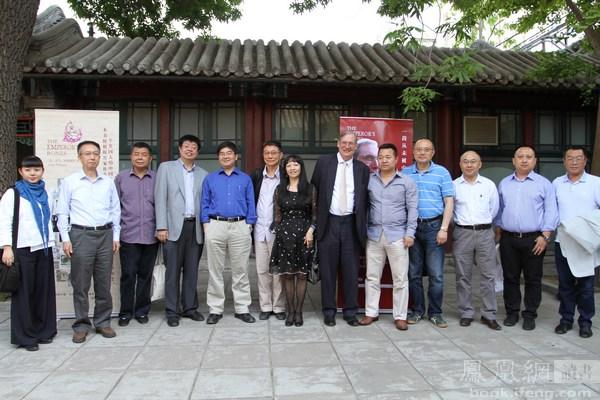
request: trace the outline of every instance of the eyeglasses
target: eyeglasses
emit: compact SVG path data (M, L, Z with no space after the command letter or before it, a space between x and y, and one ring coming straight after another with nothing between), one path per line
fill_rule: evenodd
M265 156L276 156L280 154L280 152L278 151L264 151L263 154Z
M429 152L433 151L433 148L429 147L424 148L418 147L417 147L413 150L416 152Z
M576 162L578 163L584 160L586 158L583 156L577 156L573 157L569 156L571 157L566 157L566 161L569 162Z

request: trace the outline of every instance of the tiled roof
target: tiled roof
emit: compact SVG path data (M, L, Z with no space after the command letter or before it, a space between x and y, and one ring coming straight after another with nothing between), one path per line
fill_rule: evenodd
M76 21L57 17L57 13L48 13L53 20L46 23L47 29L34 33L24 71L29 73L119 76L147 75L170 76L192 76L231 80L257 79L293 81L334 82L364 82L398 84L417 83L411 76L415 63L415 55L404 49L391 49L379 44L359 44L312 42L287 42L241 40L141 38L97 38L83 37ZM526 78L527 74L537 63L535 54L528 52L502 51L484 48L473 51L473 58L484 66L474 80L473 84L545 87L566 87L581 86L585 80L576 76L568 80L531 81ZM421 51L416 63L429 64L441 64L447 57L464 53L465 49L432 48L430 61ZM444 85L454 83L435 76L433 82ZM36 26L44 22L39 16Z

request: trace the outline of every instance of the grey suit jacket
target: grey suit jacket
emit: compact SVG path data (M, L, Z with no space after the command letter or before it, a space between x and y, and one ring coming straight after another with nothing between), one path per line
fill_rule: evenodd
M173 241L177 241L180 237L183 225L185 209L185 190L181 163L178 159L161 163L156 174L155 197L156 230L161 230L168 229L168 240ZM193 188L194 196L194 204L196 220L196 239L199 245L203 243L203 231L200 220L200 208L202 185L203 181L208 174L206 170L196 165L194 169L194 184Z

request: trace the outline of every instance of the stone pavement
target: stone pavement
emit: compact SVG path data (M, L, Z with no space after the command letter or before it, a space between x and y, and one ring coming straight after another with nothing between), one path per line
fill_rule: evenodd
M513 399L524 398L546 399L559 398L600 399L600 331L595 327L592 339L579 339L576 329L563 336L554 334L558 304L553 293L544 293L536 330L529 332L522 330L520 325L495 333L477 321L469 328L459 327L453 272L450 264L446 270L445 301L445 316L449 323L448 329L438 329L427 321L422 321L405 332L396 331L388 314L370 327L349 327L338 315L336 327L325 327L320 316L319 286L309 286L304 327L287 327L274 318L248 325L233 318L233 307L229 298L225 316L215 327L183 318L178 328L168 328L163 316L163 303L154 304L149 324L141 325L134 321L124 329L113 322L119 336L111 340L92 333L84 344L71 343L71 320L60 320L58 335L52 344L42 345L39 352L27 352L9 344L9 302L0 303L0 399L61 399L160 400L191 399L325 399L330 400L363 399ZM199 289L202 313L206 316L206 265L203 259ZM252 273L253 311L257 317L256 278ZM582 380L573 375L574 371L584 374ZM505 315L500 309L499 320Z

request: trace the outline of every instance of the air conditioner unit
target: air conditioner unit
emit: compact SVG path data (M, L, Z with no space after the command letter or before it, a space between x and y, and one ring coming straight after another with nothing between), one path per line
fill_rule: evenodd
M498 146L498 117L494 116L465 116L463 120L463 141L464 145L473 145L494 146Z

